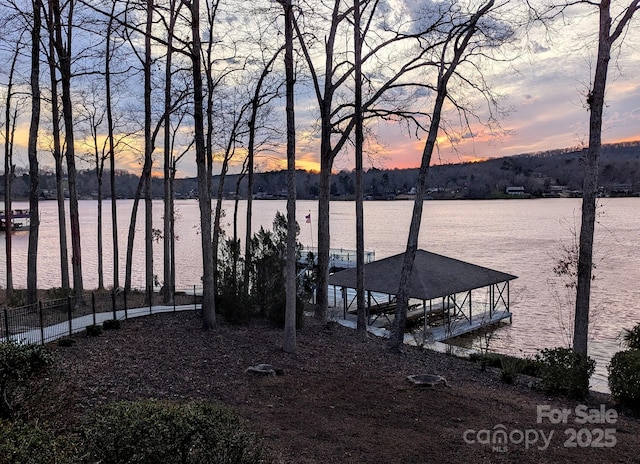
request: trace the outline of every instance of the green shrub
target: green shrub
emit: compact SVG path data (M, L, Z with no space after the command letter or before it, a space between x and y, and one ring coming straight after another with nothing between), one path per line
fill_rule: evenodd
M618 351L612 358L608 368L609 376L608 378L612 396L619 403L640 411L640 350Z
M251 294L255 307L260 315L266 317L277 326L284 326L285 321L286 299L285 279L286 269L287 237L288 230L286 217L278 211L273 222L273 228L271 232L261 227L259 231L253 237L251 242L252 258L250 265L252 279ZM296 279L296 326L300 327L303 319L304 303L301 297L305 292L304 285L310 286L313 284L304 280ZM296 256L299 258L303 246L296 240ZM296 236L299 232L299 225L296 223Z
M222 314L226 321L232 324L240 324L238 325L248 324L252 316L252 305L251 298L245 294L233 294L224 293L216 295L216 311Z
M101 326L97 325L90 325L86 327L86 334L89 336L98 336L102 334L103 333L103 329Z
M54 300L59 299L63 299L75 295L74 289L65 288L59 287L55 287L47 290L47 298Z
M494 353L482 352L484 353L472 353L468 358L473 362L480 364L482 371L489 367L498 368L502 368L502 355Z
M504 382L511 384L522 371L524 363L521 359L513 357L505 357L502 359L501 378Z
M105 320L103 323L103 329L106 330L116 330L121 328L121 323L119 320L115 319L108 319L110 320Z
M549 393L566 395L575 398L583 398L587 396L589 392L589 380L595 369L595 361L591 358L585 355L566 348L556 348L552 349L545 349L535 356L539 366L539 376L541 379L543 389Z
M24 289L13 289L10 297L7 302L7 306L12 307L16 307L25 306L27 303L27 291Z
M531 358L521 358L514 356L506 355L495 353L474 353L469 356L470 360L480 364L483 369L490 367L501 369L502 378L506 382L511 383L517 375L539 376L539 369L537 361Z
M9 418L14 417L29 394L30 385L33 379L45 372L53 362L53 357L46 347L39 345L22 344L11 341L0 343L0 418Z
M249 464L266 462L255 435L248 431L246 423L229 409L203 402L177 404L148 400L139 402L120 402L101 407L85 430L86 453L93 461L105 464L117 464L134 462L140 464L192 464L237 464L244 463Z
M0 464L40 464L44 463L71 464L80 462L79 453L76 452L73 440L64 436L58 436L52 432L36 425L32 425L17 421L16 422L0 421Z
M58 346L63 347L70 347L76 344L76 340L71 338L65 337L58 339Z
M624 329L623 338L624 344L629 348L633 350L640 350L640 324L638 324L630 330Z

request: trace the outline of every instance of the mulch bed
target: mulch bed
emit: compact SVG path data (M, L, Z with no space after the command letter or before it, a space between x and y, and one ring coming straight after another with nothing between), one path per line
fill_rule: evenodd
M51 346L58 353L64 383L56 388L56 404L49 407L50 418L69 427L88 416L97 405L120 400L155 398L179 401L203 399L231 405L261 433L263 441L278 463L480 463L637 462L640 451L640 422L612 403L609 396L594 393L585 403L551 397L520 384L504 384L496 371L482 371L478 365L444 354L407 347L403 354L392 353L381 338L358 338L352 330L333 324L323 325L308 317L297 335L297 352L289 355L282 350L282 330L260 321L244 326L232 326L220 321L216 330L204 331L197 312L153 315L124 322L121 329L106 331L99 337L76 336L77 343L70 347ZM594 408L615 408L620 416L614 424L576 424L575 407L584 403ZM571 409L567 424L537 423L537 405ZM437 374L445 377L449 385L423 389L409 383L406 376L414 374ZM284 375L264 376L246 373L247 367L266 362L284 370ZM507 431L507 442L503 445L477 443L497 430ZM570 436L569 428L589 430L580 434L580 443L594 446L564 447ZM615 446L597 446L612 442L597 440L598 429L614 428ZM554 432L545 450L539 430L547 437ZM531 441L537 433L540 440L534 443L519 440L528 435Z

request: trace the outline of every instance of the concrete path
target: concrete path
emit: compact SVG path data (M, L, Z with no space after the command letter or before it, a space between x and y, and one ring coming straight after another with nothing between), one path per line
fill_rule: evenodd
M96 324L102 324L104 321L114 319L114 315L113 311L99 313L86 315L63 322L54 325L27 331L20 333L11 335L9 339L26 344L38 344L43 342L47 343L63 337L83 331L88 326ZM191 305L169 306L162 306L162 305L147 307L128 309L126 312L123 310L116 311L116 319L121 320L138 317L147 316L153 314L180 311L192 311L200 308L200 304L189 304Z

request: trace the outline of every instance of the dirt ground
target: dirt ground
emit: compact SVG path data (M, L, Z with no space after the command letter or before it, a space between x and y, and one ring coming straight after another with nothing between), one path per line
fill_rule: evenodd
M96 405L112 401L157 398L174 400L205 399L231 405L253 424L277 462L288 463L575 463L632 463L640 460L640 422L612 403L608 395L594 394L583 403L549 396L522 384L504 384L497 371L482 371L478 365L448 355L407 347L404 354L390 353L384 341L372 336L360 340L353 331L335 324L322 325L308 318L297 336L297 353L289 354L282 352L282 330L258 321L248 327L230 326L222 321L214 331L204 331L196 312L153 315L124 322L120 330L111 330L98 337L76 336L77 343L69 348L53 345L67 378L60 391L58 413L67 424L90 413ZM436 374L446 377L449 387L418 388L406 380L410 374ZM244 371L257 363L268 363L285 370L282 376L258 376ZM591 423L581 424L582 409L614 410L606 414L590 413ZM499 430L508 437L502 446L490 443ZM551 424L549 417L563 417L557 409L566 409L566 423ZM548 406L549 414L538 423L537 408Z

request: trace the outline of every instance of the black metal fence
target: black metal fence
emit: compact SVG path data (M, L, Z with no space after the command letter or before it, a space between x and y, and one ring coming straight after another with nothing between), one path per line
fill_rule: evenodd
M5 307L0 310L0 341L16 340L31 343L45 343L84 330L87 326L100 324L108 319L123 319L156 313L188 309L196 309L201 301L202 286L194 286L175 289L171 292L172 304L162 305L163 295L150 289L126 291L122 290L94 292L86 294L82 297L73 296L57 299L41 300L34 304L12 307Z

